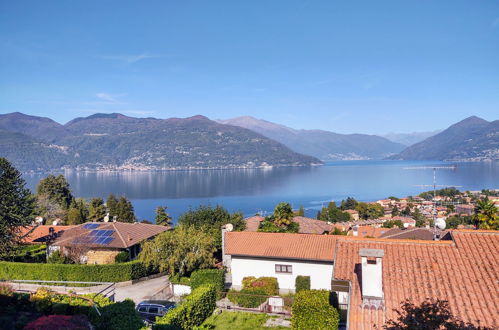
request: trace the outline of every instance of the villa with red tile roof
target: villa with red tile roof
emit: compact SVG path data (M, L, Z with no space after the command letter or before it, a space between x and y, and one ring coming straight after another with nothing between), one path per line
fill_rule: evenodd
M268 276L277 277L280 288L293 292L296 275L310 276L312 289L326 289L335 293L338 299L337 307L344 310L342 324L349 329L366 329L381 328L386 321L397 318L395 310L400 308L401 303L406 299L417 305L427 298L447 300L453 315L463 321L482 326L499 328L499 235L499 231L449 230L450 239L437 241L429 240L405 239L362 238L349 236L259 233L255 232L225 232L224 237L224 263L228 270L234 288L240 288L242 279L248 276Z

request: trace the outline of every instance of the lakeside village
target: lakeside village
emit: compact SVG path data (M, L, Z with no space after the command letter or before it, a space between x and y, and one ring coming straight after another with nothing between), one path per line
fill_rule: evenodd
M51 175L40 181L35 195L27 189L21 175L6 159L0 158L0 321L1 329L217 329L421 329L499 329L499 294L497 288L499 281L499 190L465 191L448 188L404 198L391 197L366 204L349 197L338 204L332 202L317 213L317 219L304 217L304 209L294 210L285 202L278 204L273 213L265 217L256 215L246 219L239 213L230 213L221 206L200 206L181 215L174 227L165 205L157 208L155 222L136 222L132 204L124 197L93 198L89 201L74 197L64 177Z

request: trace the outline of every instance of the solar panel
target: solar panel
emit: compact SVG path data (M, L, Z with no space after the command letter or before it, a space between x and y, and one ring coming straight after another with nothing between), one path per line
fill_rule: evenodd
M86 223L88 224L84 224L83 227L83 228L88 229L90 230L95 229L99 227L99 224L91 223Z
M89 233L90 236L99 237L107 237L111 236L114 232L114 230L94 230Z
M102 243L103 245L107 245L111 242L112 242L114 238L112 237L105 237L104 241Z

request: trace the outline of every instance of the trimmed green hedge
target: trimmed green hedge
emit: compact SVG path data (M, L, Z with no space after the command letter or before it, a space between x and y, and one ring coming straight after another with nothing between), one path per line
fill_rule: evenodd
M206 318L210 316L216 308L217 290L214 285L209 284L197 288L178 306L168 312L165 316L158 318L156 323L153 327L154 330L161 329L161 330L170 329L191 329L202 324Z
M195 271L191 274L190 283L192 290L194 290L199 287L208 284L214 285L217 292L217 297L221 297L221 295L224 289L225 283L225 271L222 269L204 269Z
M304 290L310 290L311 286L311 283L310 276L302 276L300 275L296 277L295 282L295 287L296 293L297 293Z
M278 295L279 291L278 282L276 278L272 277L264 277L256 278L252 276L243 278L242 282L243 286L243 289L239 291L231 290L227 296L230 301L242 307L251 308L256 308L266 301L269 296Z
M85 265L63 264L39 264L27 263L5 262L0 262L0 280L36 280L59 281L74 281L97 282L121 282L140 278L148 275L147 270L141 262L137 261L133 261L125 263L104 265Z
M338 311L330 303L330 292L326 290L304 290L297 293L292 308L292 317L291 321L293 329L302 330L307 330L338 329L339 321L340 317Z

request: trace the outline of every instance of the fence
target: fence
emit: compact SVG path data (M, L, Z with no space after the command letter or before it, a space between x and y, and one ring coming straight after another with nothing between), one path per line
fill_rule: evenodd
M222 292L222 298L217 303L217 307L228 310L243 311L258 313L274 314L277 315L291 316L291 308L294 300L294 296L272 296L251 294L232 291Z

